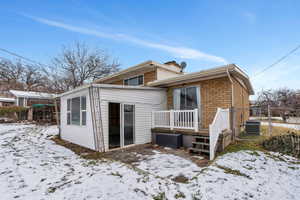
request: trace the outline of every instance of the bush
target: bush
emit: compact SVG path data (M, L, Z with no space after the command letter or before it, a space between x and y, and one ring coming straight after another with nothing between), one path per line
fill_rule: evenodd
M24 111L26 111L28 108L17 106L10 106L6 107L0 107L0 116L6 116L13 113L18 113Z
M298 135L294 133L290 133L290 134L278 136L271 137L271 138L263 142L263 147L268 150L270 151L274 151L286 154L300 158L300 135Z

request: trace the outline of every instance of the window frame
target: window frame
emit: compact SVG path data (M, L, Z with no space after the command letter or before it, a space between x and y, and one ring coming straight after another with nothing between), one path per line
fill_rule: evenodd
M72 98L68 99L67 100L67 125L71 125L72 124L71 121L71 113L72 107L71 109L72 105Z
M87 99L85 95L81 96L78 96L70 98L67 99L67 115L66 117L67 121L67 125L84 126L88 125L87 124L87 118L86 120L87 114ZM72 123L72 113L73 115L72 108L72 103L73 99L79 98L79 115L80 113L79 122L81 123L77 124ZM82 109L82 99L85 98L85 109ZM83 120L82 113L85 113L85 124L83 124ZM68 103L69 101L69 105L68 107Z
M123 80L123 85L129 86L144 86L144 74L139 74L141 75L137 75L124 79ZM139 82L139 77L142 76L142 79L143 83L142 84L134 85L127 85L129 84L126 85L125 82L131 80L129 79L133 79L137 78Z
M174 94L174 90L179 89L180 93L179 91L180 105L179 103L180 110L182 110L181 107L181 98L182 92L180 91L184 90L184 102L185 106L184 104L185 109L190 106L187 105L187 97L188 95L187 90L190 88L194 88L196 89L196 97L197 105L197 109L200 109L201 101L200 86L198 85L189 85L191 86L180 87L174 88L173 92L172 96L173 94L173 104L174 106L174 101L175 99ZM198 90L200 91L197 92L197 90Z
M86 98L86 96L80 96L80 125L82 126L86 126L86 121L87 123L86 117L87 115L86 114L87 106L86 101L87 103ZM85 98L85 109L82 109L82 98ZM85 124L83 124L83 119L82 115L83 111L85 114Z

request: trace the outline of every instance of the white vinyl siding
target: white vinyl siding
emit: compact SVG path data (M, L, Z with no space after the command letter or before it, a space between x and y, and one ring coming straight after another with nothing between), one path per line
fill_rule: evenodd
M61 114L60 112L61 118L61 137L65 140L85 147L91 149L95 149L94 142L94 138L93 129L90 111L89 96L88 89L78 91L67 95L62 97L61 98ZM68 111L67 101L70 99L78 97L83 97L83 95L86 99L86 111L85 109L86 115L86 125L81 126L75 125L68 125L67 122L68 118L67 116L70 111ZM81 111L84 112L84 110ZM71 106L71 101L70 104Z
M79 125L83 126L86 125L86 97L84 96L79 96L81 97L70 98L72 99L67 99L67 125Z
M151 142L152 110L166 110L167 107L166 102L166 91L162 90L145 90L115 89L101 88L100 92L101 100L101 106L102 120L104 135L105 149L108 150L108 103L111 102L121 103L133 105L135 106L135 144L143 144Z
M135 144L143 144L151 142L152 111L157 110L166 110L167 108L166 102L167 96L165 90L149 90L118 88L100 88L100 96L101 114L105 147L106 152L108 149L108 103L113 102L134 105L135 113ZM88 88L61 97L62 105L61 116L63 120L61 126L61 132L62 138L71 142L93 149L95 149L94 144L94 138L90 104L88 92ZM67 99L77 97L80 96L86 96L86 126L67 126Z

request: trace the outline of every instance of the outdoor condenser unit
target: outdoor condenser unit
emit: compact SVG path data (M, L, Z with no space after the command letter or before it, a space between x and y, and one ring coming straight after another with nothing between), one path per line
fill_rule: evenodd
M260 135L260 121L250 121L250 120L246 122L245 130L247 134L258 135Z

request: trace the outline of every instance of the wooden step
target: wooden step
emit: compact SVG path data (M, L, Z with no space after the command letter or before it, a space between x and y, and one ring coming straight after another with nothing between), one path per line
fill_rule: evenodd
M192 144L201 145L209 146L209 143L199 142L192 142Z
M194 136L195 139L209 139L209 136Z
M189 148L189 151L192 152L206 153L209 153L209 150L202 149L194 148Z

